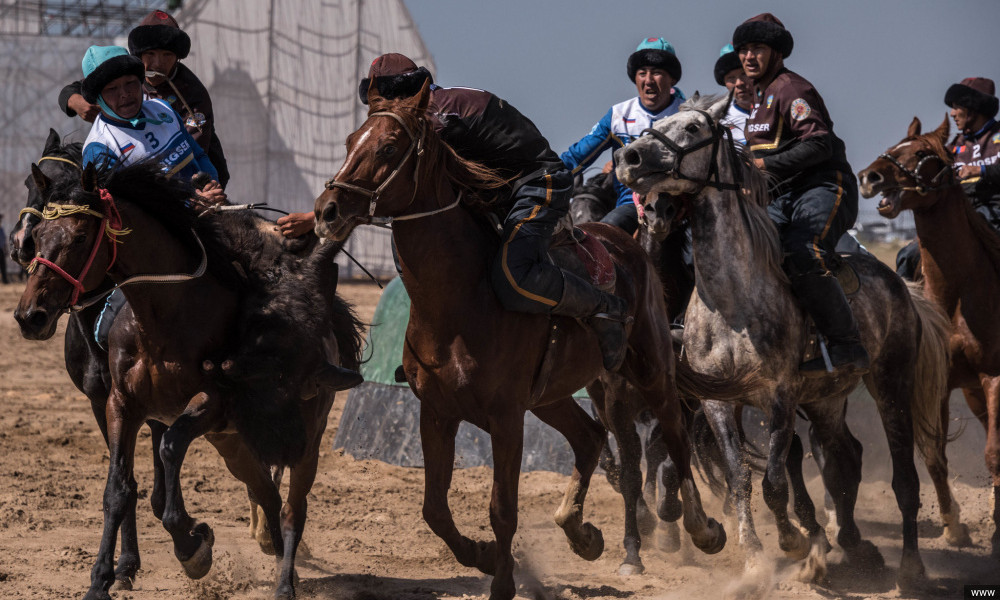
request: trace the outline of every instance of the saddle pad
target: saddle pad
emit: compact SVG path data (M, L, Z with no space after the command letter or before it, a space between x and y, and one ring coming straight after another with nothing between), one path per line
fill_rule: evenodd
M596 238L587 234L581 230L574 228L575 249L578 257L584 265L590 277L591 284L601 289L614 286L615 280L615 269L610 254L603 244Z

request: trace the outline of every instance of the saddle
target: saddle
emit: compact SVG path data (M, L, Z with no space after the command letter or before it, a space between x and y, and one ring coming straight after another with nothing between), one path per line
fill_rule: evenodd
M576 227L567 227L559 230L555 233L550 244L549 257L556 264L584 278L601 291L613 294L616 281L616 270L609 251L599 240Z

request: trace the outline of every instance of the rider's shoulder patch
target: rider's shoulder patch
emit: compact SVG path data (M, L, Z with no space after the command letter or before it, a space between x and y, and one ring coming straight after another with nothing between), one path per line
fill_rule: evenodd
M998 133L991 137L991 143L996 144L1000 144L1000 133Z
M811 112L811 108L804 98L797 98L790 104L790 110L791 118L795 120L800 121L808 117Z

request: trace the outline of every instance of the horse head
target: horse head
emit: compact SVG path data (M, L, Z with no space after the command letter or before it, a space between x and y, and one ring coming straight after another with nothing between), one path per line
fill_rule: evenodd
M635 191L639 196L646 226L655 237L662 239L685 214L689 205L718 172L716 160L720 145L724 143L724 128L719 123L726 113L729 100L727 96L702 98L697 92L677 113L658 121L640 137L616 152L616 173L620 181Z
M884 196L878 206L879 213L888 218L894 218L903 210L920 210L935 204L939 195L927 193L957 184L952 169L954 158L946 146L950 126L947 115L941 125L935 131L921 135L921 121L915 117L911 123L905 138L882 154L871 165L859 172L860 190L864 198L871 198L880 193Z
M59 134L51 128L41 156L36 165L49 180L57 181L80 172L80 162L82 145L78 143L62 145ZM9 249L11 259L25 266L30 262L35 253L34 245L31 235L31 230L39 222L39 217L32 211L22 211L18 220L11 230L9 237ZM28 192L26 207L40 211L44 205L43 190L39 189L34 176L30 175L25 178L24 184Z
M35 254L28 266L29 278L14 315L20 326L22 335L28 339L48 339L54 334L59 316L75 304L81 293L94 290L102 283L112 255L108 244L101 244L106 222L105 215L91 208L90 204L101 204L95 168L90 164L83 170L80 180L72 182L54 182L45 175L37 165L32 164L32 180L40 192L43 208L32 213L40 220L32 229L31 236Z
M347 140L347 156L341 170L329 181L315 203L316 231L318 235L336 240L346 239L353 229L360 224L371 223L379 218L402 215L419 197L420 176L426 143L429 138L426 112L430 96L428 80L415 97L387 100L381 96L375 86L369 88L369 117Z

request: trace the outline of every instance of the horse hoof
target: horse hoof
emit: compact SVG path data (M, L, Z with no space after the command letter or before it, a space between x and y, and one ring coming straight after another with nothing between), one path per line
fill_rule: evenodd
M588 522L582 525L582 534L580 538L581 543L577 544L570 540L570 545L573 552L585 560L590 561L596 560L603 554L604 546L604 539L601 530Z
M293 600L296 596L293 586L290 584L283 584L279 585L275 592L275 600Z
M124 591L133 591L133 579L128 577L124 577L122 578L117 578L111 586L109 591L113 592Z
M214 534L209 526L203 523L199 523L191 533L202 536L202 541L199 547L191 557L185 560L180 561L184 570L186 575L191 579L199 579L205 576L210 571L212 564L212 548L214 544Z
M676 522L673 523L666 523L657 528L657 533L656 542L657 546L662 552L669 553L675 553L681 548L680 529Z
M799 531L795 530L793 534L788 537L782 536L779 540L779 547L785 554L788 559L795 561L800 561L806 558L809 554L811 546L807 538Z
M874 544L867 540L861 540L858 544L850 548L844 548L845 555L848 561L854 569L866 573L877 573L884 569L885 563L884 559L880 552ZM920 569L922 572L923 568L921 563ZM903 569L902 565L900 573Z
M639 564L622 563L618 571L619 575L624 577L627 576L642 575L645 570L640 560Z
M952 526L946 526L944 529L944 536L949 546L956 547L964 547L971 546L972 542L968 526L962 522Z
M897 587L904 592L923 592L928 585L925 569L919 554L915 553L905 553L902 558L897 576Z
M657 514L661 520L669 522L675 522L680 519L683 514L683 505L679 498L675 494L672 496L666 493L657 506Z
M727 540L727 535L724 527L713 518L708 518L707 529L715 533L707 542L695 539L693 536L692 541L696 547L704 553L709 555L718 553L725 547Z
M95 591L91 590L85 595L83 600L112 600L112 598L108 592L102 590L100 591Z

